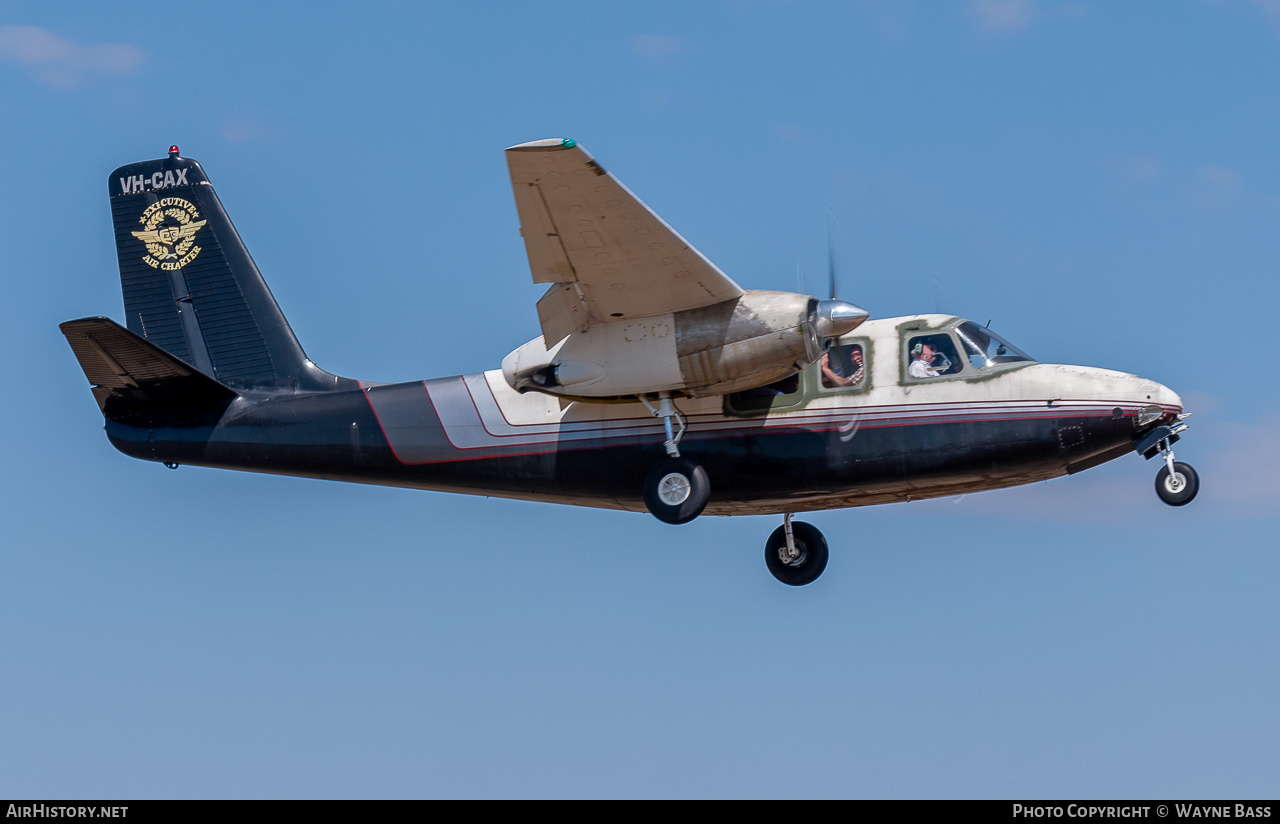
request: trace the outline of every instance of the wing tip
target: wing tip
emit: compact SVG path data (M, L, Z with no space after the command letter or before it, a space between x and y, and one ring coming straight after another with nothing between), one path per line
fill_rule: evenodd
M547 151L571 149L577 146L577 142L569 138L550 138L548 139L537 140L515 145L505 149L509 152L516 151Z

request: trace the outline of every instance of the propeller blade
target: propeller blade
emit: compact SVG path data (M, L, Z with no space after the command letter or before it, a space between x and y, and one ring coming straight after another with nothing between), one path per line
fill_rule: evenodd
M838 298L838 283L835 244L832 224L840 235L843 246L847 248L847 239L839 222L829 204L826 207L829 220L828 231L829 299L818 301L816 328L825 345L830 345L834 340L856 328L869 317L869 312L856 305Z
M829 299L834 300L838 299L836 268L833 239L829 230L828 234L829 268Z
M829 284L829 298L834 301L838 298L837 277L837 269L834 245L834 234L832 230L832 224L841 237L842 246L847 250L848 245L847 238L840 223L830 205L826 203L826 209L828 217Z
M935 313L942 314L955 315L956 313L949 292L941 280L936 277L933 279L935 298Z

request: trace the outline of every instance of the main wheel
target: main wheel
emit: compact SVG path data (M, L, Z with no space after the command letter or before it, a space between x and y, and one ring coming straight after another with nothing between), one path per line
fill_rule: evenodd
M788 554L785 526L780 526L770 536L765 547L765 560L770 571L780 582L793 586L807 585L817 579L825 569L829 555L827 542L822 534L816 527L804 522L791 522L795 547L800 556L792 560Z
M1199 483L1197 473L1190 465L1174 461L1172 474L1167 465L1161 468L1155 480L1156 491L1161 500L1170 506L1182 506L1191 502L1197 496Z
M672 524L681 524L689 522L701 514L709 499L710 485L706 471L699 464L684 458L671 458L654 467L648 474L644 487L644 500L650 512L661 521Z

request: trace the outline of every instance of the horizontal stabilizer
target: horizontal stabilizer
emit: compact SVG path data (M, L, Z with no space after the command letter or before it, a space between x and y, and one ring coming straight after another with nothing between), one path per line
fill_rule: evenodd
M94 317L64 322L60 326L89 381L104 416L111 419L141 412L152 413L207 406L228 402L237 396L236 392L106 317Z

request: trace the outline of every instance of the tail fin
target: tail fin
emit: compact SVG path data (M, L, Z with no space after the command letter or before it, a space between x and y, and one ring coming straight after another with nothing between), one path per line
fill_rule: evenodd
M139 413L151 415L192 408L214 406L228 402L238 395L235 391L198 371L167 352L106 318L98 317L64 322L60 327L93 387L93 392L105 417L111 420L119 420Z
M128 329L228 387L287 387L310 391L352 387L356 383L321 370L307 358L198 162L180 157L175 146L167 158L123 166L110 174L109 187Z

